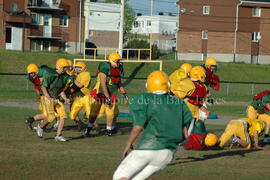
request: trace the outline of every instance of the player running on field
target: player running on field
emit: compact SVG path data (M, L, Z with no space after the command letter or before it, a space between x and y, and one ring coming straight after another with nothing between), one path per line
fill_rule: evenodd
M45 65L43 65L38 68L37 65L33 64L29 64L27 67L27 79L31 82L32 82L36 91L37 95L37 99L40 104L39 105L40 114L38 114L32 117L30 117L26 119L26 123L29 129L33 130L32 123L35 121L40 121L45 119L46 117L44 114L44 110L42 107L41 99L42 97L41 88L41 84L43 80L43 75L45 71L54 71L54 70Z
M87 72L85 63L81 62L77 62L74 69L76 80L84 86L83 88L74 92L74 100L72 104L70 114L70 118L71 120L75 120L79 126L80 121L76 121L76 117L78 117L78 114L82 108L84 109L86 114L86 118L89 119L90 113L90 92L89 88L91 83L91 77L90 72Z
M146 179L156 172L166 167L173 159L173 155L177 150L177 145L183 138L183 130L185 126L188 126L192 118L192 116L187 106L181 99L172 97L168 95L169 89L169 77L163 72L159 71L155 71L148 76L146 84L148 93L144 93L137 96L130 102L129 109L133 122L133 127L125 148L123 154L124 159L118 167L113 176L113 180L126 179L141 180ZM140 139L135 149L128 154L128 150L133 149L133 143L141 133Z
M56 63L56 69L54 72L50 72L46 71L44 74L44 80L42 84L41 85L41 89L44 95L42 99L42 103L44 110L45 108L44 115L46 116L46 120L39 125L38 124L37 129L36 131L38 136L41 137L43 136L43 128L44 128L50 123L56 119L56 113L59 117L59 124L57 129L57 133L55 137L56 142L57 141L67 141L65 140L67 139L62 136L62 132L64 124L64 122L66 118L66 113L65 108L63 104L60 100L60 97L62 97L66 103L70 104L70 101L66 96L64 92L64 88L67 87L67 84L74 84L71 86L75 89L79 89L83 86L75 80L70 76L65 73L66 69L68 65L67 61L64 59L58 59Z

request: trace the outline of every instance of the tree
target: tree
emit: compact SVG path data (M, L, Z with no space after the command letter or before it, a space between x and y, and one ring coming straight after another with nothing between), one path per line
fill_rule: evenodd
M125 47L125 49L148 49L150 46L149 42L145 41L147 40L137 39L132 39L134 40L130 40ZM156 44L152 44L152 59L158 59L160 55L160 51L157 46ZM140 58L143 59L147 59L150 55L149 51L141 51ZM130 50L129 53L129 57L133 58L136 57L137 59L138 55L138 51L136 50ZM126 59L127 53L128 52L124 51L123 55Z
M136 14L132 8L126 3L125 4L124 21L124 41L125 41L128 39L126 38L127 34L129 34L132 28L132 26L136 18ZM106 3L115 3L120 4L121 2L121 0L105 0Z

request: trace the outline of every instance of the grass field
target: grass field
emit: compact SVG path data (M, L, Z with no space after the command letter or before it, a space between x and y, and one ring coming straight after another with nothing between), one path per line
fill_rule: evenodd
M111 179L113 173L117 166L121 160L121 154L128 138L131 125L130 119L126 118L119 118L119 132L116 136L110 137L101 136L93 137L84 137L82 132L78 132L71 120L67 120L65 126L64 136L70 138L70 141L66 143L58 143L53 140L55 132L48 132L43 139L38 138L35 133L28 130L24 123L24 118L34 115L38 111L33 109L4 107L0 106L0 180L19 179L25 180L40 179L61 179L65 180L80 179ZM167 179L183 179L188 180L199 179L203 180L230 179L241 179L245 180L262 179L270 179L269 169L270 147L268 144L263 151L237 149L225 150L187 151L180 147L173 161L167 168L151 177L150 179L162 180ZM253 94L262 90L269 89L269 85L229 84L222 84L219 92L212 92L212 96L217 100L217 105L209 106L209 110L213 113L224 116L245 117L246 103L251 100ZM64 57L69 59L80 58L80 55L73 55L61 53L29 52L7 51L0 50L1 61L0 62L0 73L25 73L26 64L35 63L39 65L46 64L50 66L54 66L55 60L60 57ZM270 69L270 65L255 65L224 63L219 63L218 70L221 80L234 81L247 81L270 82L270 77L265 75ZM31 84L25 80L25 76L1 76L0 81L0 102L14 101L17 102L29 103L35 100L35 92ZM158 65L137 63L139 64L125 64L126 78L123 82L130 97L145 92L145 80L137 80L133 78L145 78L152 71L158 69ZM179 67L184 61L164 61L164 71L170 73ZM224 129L224 126L218 125L207 125L208 131L213 132L219 136ZM88 70L94 75L96 71L98 63L88 63ZM105 126L104 121L100 119L101 127ZM198 65L202 62L190 62L194 65ZM126 105L121 105L120 109L126 109Z
M35 114L36 111L22 108L16 108L0 107L0 125L1 129L0 134L0 179L6 180L15 179L29 180L30 179L92 179L111 179L113 173L117 166L121 160L121 154L128 136L128 132L130 129L130 119L119 118L120 126L120 132L116 136L110 137L100 136L96 137L84 138L81 132L77 132L70 120L66 120L66 127L63 134L72 139L66 143L58 143L53 140L55 132L46 133L43 139L38 138L35 133L28 130L24 123L24 117ZM176 154L172 163L166 168L150 178L158 180L169 179L183 179L187 180L200 179L211 179L212 180L221 179L266 180L270 178L269 171L270 146L265 146L263 151L236 149L227 150L186 151L181 148ZM220 135L225 126L208 126L208 130ZM105 122L100 121L101 124Z
M35 63L38 65L46 64L52 67L56 66L55 65L55 60L61 57L66 58L73 60L75 58L82 58L82 55L74 55L65 53L45 52L28 52L0 50L1 61L0 62L0 73L25 73L26 66L31 63ZM270 65L256 65L240 63L224 63L218 62L218 70L217 74L219 75L221 80L226 81L244 81L248 82L252 81L257 82L270 82L270 77L265 75L270 69ZM125 76L132 78L136 77L141 78L145 78L151 71L159 69L159 64L127 63L125 65ZM164 71L169 74L176 70L180 65L186 61L179 61L169 60L166 54L160 58L161 60L168 59L163 62ZM88 70L94 75L96 72L98 63L92 63L88 65ZM190 63L193 65L200 65L204 63L197 61L188 61Z

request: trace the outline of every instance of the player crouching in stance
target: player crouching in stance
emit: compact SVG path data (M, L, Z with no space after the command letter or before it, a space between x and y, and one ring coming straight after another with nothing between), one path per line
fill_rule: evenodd
M231 141L231 147L235 144L239 144L240 146L244 148L249 149L251 148L251 138L253 138L254 142L254 147L258 149L262 149L259 144L259 134L263 131L265 126L263 121L262 120L258 120L246 118L241 118L237 120L232 120L228 123L224 132L221 136L219 142L219 147L223 148L227 142Z
M176 150L177 145L183 138L183 130L185 126L188 126L192 118L192 116L186 104L180 99L172 97L168 95L169 89L169 80L167 75L163 72L159 71L155 71L150 74L147 79L146 86L149 93L144 93L137 96L130 102L129 109L133 122L133 127L125 148L123 155L125 158L118 167L113 176L113 180L124 179L128 179L139 180L148 178L154 173L166 167L170 163L173 158L173 155ZM141 139L140 139L136 148L128 154L128 150L133 149L133 144L134 142L142 131Z

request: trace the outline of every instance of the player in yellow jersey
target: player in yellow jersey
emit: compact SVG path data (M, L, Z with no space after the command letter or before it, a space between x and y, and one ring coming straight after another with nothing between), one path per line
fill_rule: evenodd
M173 89L171 89L172 93L177 97L183 99L187 104L192 114L195 119L200 119L199 116L199 109L200 109L205 112L209 115L210 113L207 109L202 106L204 101L204 99L207 95L207 89L203 82L204 82L205 78L205 73L204 69L200 66L196 66L194 67L193 67L190 73L190 79L185 79L181 81L177 82L177 83Z
M263 121L258 119L241 118L237 120L232 120L228 123L224 132L221 136L219 141L219 145L222 149L228 141L229 142L232 137L231 145L235 144L239 144L242 148L250 149L252 144L251 141L253 138L254 142L254 147L258 149L259 149L263 148L259 145L259 135L264 129L265 125Z
M179 81L180 81L186 78L189 78L191 69L192 69L192 66L190 64L184 63L186 64L182 64L180 68L175 71L169 76L170 84L171 84L170 86L170 90L171 94L173 94L172 92L176 89L177 89L178 84L179 86Z
M78 125L82 123L81 122L79 118L75 118L78 117L78 114L82 108L84 109L86 114L86 118L89 119L90 111L90 92L89 88L91 83L91 77L90 72L87 72L85 63L81 62L77 62L74 69L76 80L84 86L83 88L79 90L74 92L74 96L75 95L73 103L71 107L70 115L70 119L76 121L76 122Z

